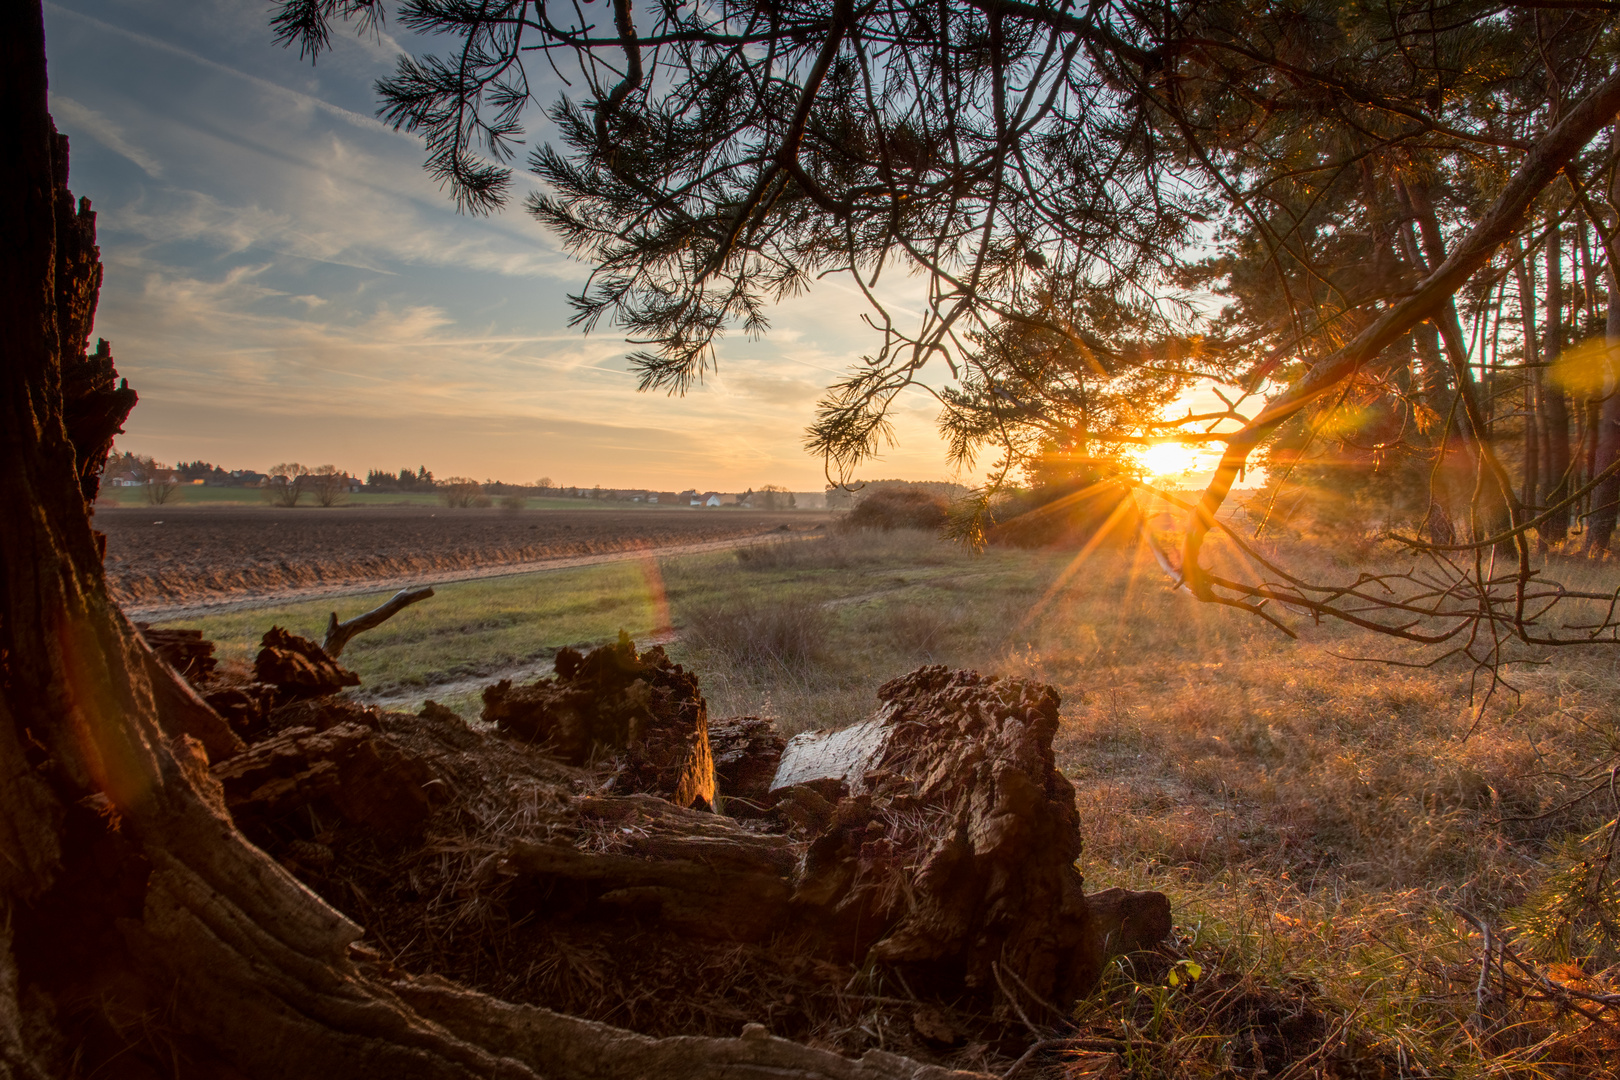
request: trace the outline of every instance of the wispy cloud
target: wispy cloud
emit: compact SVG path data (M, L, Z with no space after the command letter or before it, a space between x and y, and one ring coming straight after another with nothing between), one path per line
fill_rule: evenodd
M635 393L624 343L605 333L588 339L567 328L566 293L585 271L520 212L482 220L460 217L421 169L421 144L361 111L370 79L390 68L398 43L384 38L340 42L334 62L312 70L269 48L261 8L234 0L195 0L183 18L169 0L118 0L89 13L51 2L53 106L62 129L109 150L75 159L74 187L96 200L108 273L97 323L141 397L125 442L169 458L207 457L242 466L290 459L329 461L354 470L424 463L442 473L522 479L546 473L584 483L736 487L778 482L803 489L821 484L820 463L804 455L800 441L822 387L873 345L858 291L830 287L780 306L767 339L728 338L719 345L720 372L686 398ZM937 475L943 470L929 401L907 398L896 418L904 444L873 468L886 474ZM916 283L899 276L883 287L897 309L915 306Z
M161 178L163 173L162 165L155 156L126 139L120 127L103 114L63 95L52 94L50 104L51 110L58 119L73 127L86 132L107 147L135 164L153 178Z

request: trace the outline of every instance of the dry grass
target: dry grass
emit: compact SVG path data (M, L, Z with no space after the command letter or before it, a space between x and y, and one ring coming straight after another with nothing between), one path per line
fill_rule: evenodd
M927 661L1040 679L1059 688L1064 702L1056 754L1079 793L1088 887L1159 888L1173 898L1178 940L1160 956L1119 968L1074 1018L1036 1017L1055 1028L1077 1023L1122 1055L1135 1077L1615 1077L1614 1028L1531 993L1496 967L1480 995L1480 921L1539 971L1594 994L1615 992L1616 938L1596 916L1620 913L1609 877L1593 904L1579 904L1618 808L1603 781L1620 757L1620 654L1612 646L1521 654L1486 709L1472 692L1472 670L1454 661L1416 670L1345 657L1415 658L1404 646L1344 628L1302 626L1296 642L1243 612L1197 604L1171 589L1143 551L1098 552L1077 563L1070 554L996 551L975 557L918 533L833 535L663 563L660 590L679 634L669 652L699 671L712 713L774 715L786 731L847 724L869 713L877 684ZM632 992L608 955L567 957L531 974L557 995ZM1319 577L1347 577L1391 556L1370 542L1327 554L1281 549L1276 556ZM1571 564L1570 583L1608 590L1620 582L1616 565ZM552 589L558 624L577 625L576 594ZM631 996L624 1007L643 1021L655 1002ZM765 971L769 958L748 957L748 972ZM603 585L588 594L605 601L618 595ZM624 583L625 598L645 592L645 584ZM693 1023L724 1027L719 1014Z
M1034 554L1014 573L1007 563L966 561L912 539L912 566L937 558L948 571L921 584L905 572L906 550L812 548L738 557L743 569L778 574L832 567L893 582L890 590L835 600L822 657L773 689L801 725L806 701L837 700L849 720L865 714L873 681L850 677L856 670L940 662L1050 681L1065 697L1057 760L1077 786L1086 844L1081 866L1095 888L1118 885L1165 890L1175 903L1178 940L1161 955L1120 967L1074 1018L1041 1020L1054 1030L1090 1032L1081 1045L1116 1051L1133 1076L1616 1077L1618 1009L1584 1004L1600 1023L1525 987L1531 976L1499 961L1481 993L1482 923L1534 968L1595 995L1616 991L1616 935L1599 926L1591 904L1550 933L1545 925L1572 911L1582 864L1600 851L1618 807L1601 782L1620 757L1620 655L1611 647L1521 652L1488 703L1470 665L1454 660L1419 669L1353 659L1424 660L1408 647L1349 628L1300 626L1296 642L1245 613L1195 604L1171 589L1143 551L1096 552L1081 562ZM1371 542L1338 551L1274 549L1273 555L1321 580L1388 566L1392 553ZM1561 566L1573 587L1612 590L1620 580L1614 565ZM748 680L711 656L699 658L706 679ZM793 594L776 578L758 603L787 603Z
M778 600L774 602L730 603L694 609L687 618L687 634L692 643L724 659L730 666L751 669L766 679L803 674L814 664L827 645L831 619L823 607Z
M1119 972L1082 1017L1144 1041L1126 1056L1141 1076L1285 1074L1291 1076L1613 1076L1616 1028L1531 996L1493 972L1483 997L1477 992L1483 941L1466 911L1528 958L1560 963L1565 980L1613 993L1616 943L1587 921L1583 933L1532 936L1531 916L1557 900L1561 868L1592 857L1617 809L1607 792L1560 810L1620 758L1620 668L1613 647L1526 654L1508 676L1517 692L1499 692L1481 714L1468 667L1453 662L1416 670L1343 659L1349 655L1401 656L1388 643L1357 631L1317 628L1295 643L1238 613L1198 607L1158 586L1138 555L1105 556L1049 602L1039 646L1003 657L1003 667L1057 684L1066 699L1058 758L1079 792L1086 846L1081 867L1097 885L1132 884L1171 894L1182 938L1158 966ZM1179 955L1202 966L1204 980L1170 987L1167 964ZM1324 575L1358 569L1350 554L1311 568ZM1617 574L1609 567L1578 570L1613 589ZM1620 1009L1594 1010L1613 1023ZM1284 551L1296 565L1313 556Z

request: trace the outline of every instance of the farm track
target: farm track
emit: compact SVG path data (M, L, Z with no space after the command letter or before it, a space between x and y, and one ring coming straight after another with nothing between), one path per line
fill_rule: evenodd
M502 679L522 683L554 674L557 649L548 649L544 654L532 656L516 663L492 668L486 671L419 686L395 686L374 692L363 688L350 692L355 700L387 709L416 710L424 700L431 698L450 698L464 694L473 694ZM656 645L668 645L679 639L678 632L670 628L635 638L637 647L644 650ZM579 642L572 647L587 652L601 642Z
M334 597L387 589L549 571L636 559L719 551L772 538L805 538L827 519L821 513L760 513L736 511L539 511L515 514L492 511L433 512L427 508L302 511L143 508L98 512L93 523L109 537L106 564L112 594L133 618L173 619L276 603Z

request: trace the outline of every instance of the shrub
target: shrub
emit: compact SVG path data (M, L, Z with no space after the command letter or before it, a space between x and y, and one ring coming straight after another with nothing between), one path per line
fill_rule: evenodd
M464 477L450 477L436 485L442 500L447 507L458 508L487 507L492 503L477 481Z
M689 629L693 642L716 653L734 666L758 669L777 669L800 672L811 666L820 654L830 626L830 616L821 607L809 604L768 601L760 603L732 603L698 610L691 616Z
M521 511L527 507L527 499L521 495L515 494L509 494L502 497L499 502L502 509L511 512Z
M900 529L923 529L937 532L944 527L948 513L948 502L943 496L924 490L883 488L872 492L862 499L844 519L845 529L875 529L885 531Z
M181 496L179 492L180 485L171 483L166 480L153 480L147 482L141 489L143 497L148 504L155 505L161 505L181 501Z
M316 468L302 478L304 486L311 492L320 507L331 507L340 505L347 500L347 475L332 465L324 465Z
M293 507L298 504L307 487L306 477L311 473L308 468L295 462L278 464L269 470L264 491L265 498L274 505L285 507Z

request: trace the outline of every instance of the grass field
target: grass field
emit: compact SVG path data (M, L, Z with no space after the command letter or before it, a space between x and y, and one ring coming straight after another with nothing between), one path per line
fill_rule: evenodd
M1620 1051L1612 1028L1542 1002L1477 992L1482 940L1464 911L1571 986L1614 993L1616 896L1602 856L1616 807L1604 778L1620 758L1620 658L1611 646L1529 655L1481 715L1469 693L1469 670L1452 664L1416 670L1343 658L1390 650L1357 630L1309 627L1297 643L1243 612L1196 604L1173 591L1141 551L1098 552L1077 569L1064 554L993 551L978 557L923 536L898 533L774 543L717 555L613 565L450 586L353 644L344 657L374 692L435 697L433 687L547 659L558 645L606 641L621 628L640 638L672 627L671 656L698 669L714 714L769 714L787 731L844 724L868 712L877 683L927 662L1050 681L1064 696L1057 761L1078 789L1089 889L1117 884L1160 889L1173 898L1189 983L1139 982L1124 968L1082 1009L1082 1021L1126 1033L1134 1076L1245 1076L1245 1047L1225 1034L1257 1011L1275 1011L1324 1048L1291 1076L1613 1076ZM192 621L239 657L272 621L316 637L330 605L306 604ZM446 703L475 716L477 695L465 686ZM1354 557L1342 556L1319 572L1352 574ZM343 618L369 607L379 595L345 601ZM1601 567L1586 574L1609 589L1620 575Z

